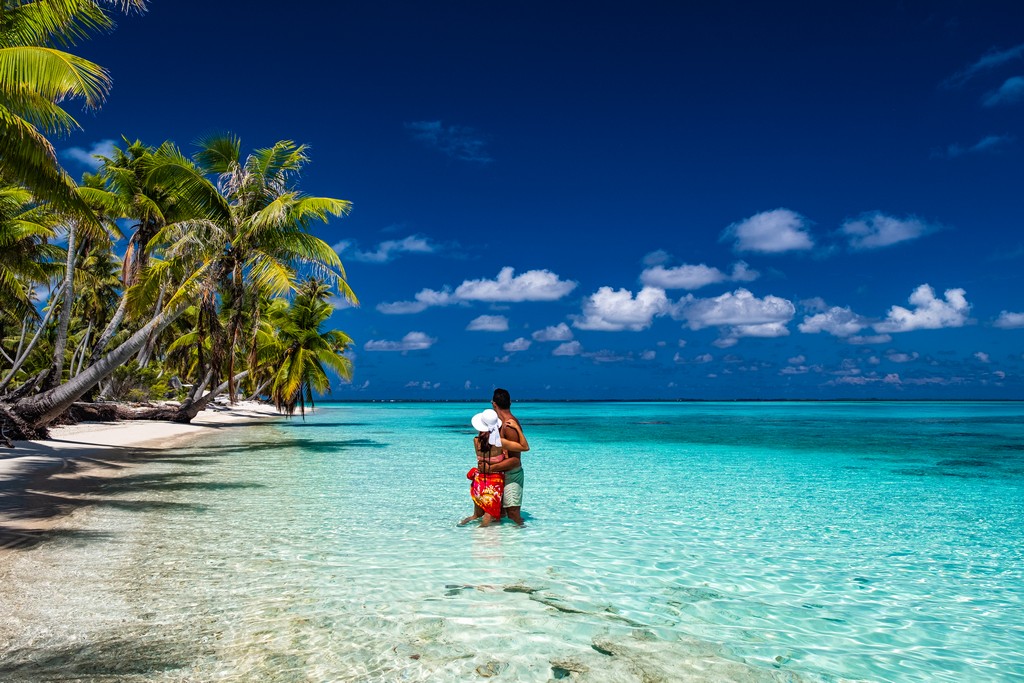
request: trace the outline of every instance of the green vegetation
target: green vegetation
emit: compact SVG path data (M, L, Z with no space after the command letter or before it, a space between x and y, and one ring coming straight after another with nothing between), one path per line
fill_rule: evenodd
M103 68L61 50L96 31L113 27L108 9L88 0L0 0L0 408L6 426L25 436L37 436L82 398L142 401L177 398L181 405L154 409L140 416L188 421L222 390L233 397L268 395L289 415L329 388L328 370L350 379L352 365L344 353L352 341L339 331L321 329L333 310L329 300L336 296L357 303L337 254L310 229L350 210L349 201L301 194L297 184L307 157L307 147L285 140L243 156L240 139L230 135L204 138L191 158L170 141L154 146L128 139L77 185L61 167L47 135L67 132L78 125L58 103L78 97L89 107L99 106L109 87L109 77ZM143 9L142 1L109 3L121 10Z

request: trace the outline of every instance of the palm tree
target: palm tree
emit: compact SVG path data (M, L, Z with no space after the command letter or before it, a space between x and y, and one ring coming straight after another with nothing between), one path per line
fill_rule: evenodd
M136 312L145 323L115 347L64 384L18 401L14 407L30 428L41 430L84 394L136 354L194 305L198 305L200 323L218 324L217 305L224 295L229 305L227 344L209 347L229 362L226 379L218 385L223 365L215 358L198 371L189 405L193 408L229 387L249 372L235 372L235 358L243 355L239 336L245 293L284 292L294 288L301 268L321 274L348 299L356 299L346 283L338 255L324 242L308 233L311 224L348 211L348 201L302 196L292 183L305 158L305 148L286 141L232 164L230 155L222 155L221 195L197 167L167 143L147 158L143 180L164 187L176 210L193 215L189 220L166 221L144 247L153 252L126 294L127 308ZM208 170L217 170L214 152L198 158ZM329 361L319 357L321 363L333 363L340 372L346 367L347 359ZM306 384L317 390L324 384L309 373ZM194 414L183 406L177 419L190 419ZM333 335L335 345L345 344L348 337ZM214 387L208 395L201 394L207 385ZM233 159L238 159L236 143Z
M252 332L245 334L241 325L247 311L255 312L251 331L260 318L248 303L262 296L280 296L294 290L298 271L305 267L337 289L341 295L356 303L357 299L347 283L343 266L335 251L326 242L308 233L312 222L326 222L330 216L346 215L351 209L351 202L332 198L307 196L295 189L294 183L308 159L306 146L280 140L270 148L260 149L242 159L240 140L231 134L201 139L197 160L203 169L218 176L220 189L231 208L230 220L221 226L224 251L220 261L221 295L229 312L223 331L228 380L235 374L235 364ZM229 392L233 398L236 392L231 382Z
M55 236L59 217L47 207L36 205L28 191L20 187L0 186L0 339L8 339L7 331L20 326L20 332L9 349L0 346L6 371L0 377L0 390L6 388L29 358L41 338L44 327L54 309L52 304L41 322L32 297L35 287L49 284L59 273L64 250L48 242ZM52 293L59 296L61 287ZM34 326L35 334L28 340Z
M6 180L26 186L38 198L87 218L90 210L75 191L75 184L59 164L48 134L64 134L79 128L78 122L58 104L67 99L81 99L89 109L100 106L111 85L109 74L99 65L60 49L72 46L93 32L112 29L113 21L95 0L0 0L0 151ZM121 9L144 9L144 0L120 0Z
M333 306L326 301L331 294L331 288L321 281L311 278L302 285L289 308L279 304L270 310L270 317L276 328L276 337L279 353L270 392L277 408L292 416L297 405L304 415L305 403L314 404L314 393L324 393L330 390L330 382L326 370L332 370L346 380L352 380L352 361L344 355L352 340L342 332L335 330L321 331L321 325L333 314Z

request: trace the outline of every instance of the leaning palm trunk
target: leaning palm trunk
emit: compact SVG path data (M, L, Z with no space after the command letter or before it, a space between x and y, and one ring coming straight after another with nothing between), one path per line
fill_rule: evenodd
M126 362L144 346L151 334L158 334L168 327L188 309L188 302L182 302L172 310L159 314L120 345L74 378L66 383L48 391L20 400L14 404L15 410L32 428L41 434L49 424L98 383L108 377L118 367Z
M228 388L230 384L236 383L248 375L250 371L246 370L233 376L214 388L209 392L197 398L192 396L188 398L178 407L163 406L132 413L131 419L163 420L181 423L189 423L215 398ZM203 383L204 388L212 377L212 373L208 373Z
M118 307L105 328L100 335L90 355L89 362L91 364L98 360L120 327L127 311L128 295L126 287L122 294Z

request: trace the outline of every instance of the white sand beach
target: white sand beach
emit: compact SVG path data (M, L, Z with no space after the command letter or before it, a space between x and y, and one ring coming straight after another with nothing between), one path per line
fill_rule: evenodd
M255 402L242 402L232 405L218 404L208 407L189 424L153 421L86 422L53 428L49 440L15 441L15 449L0 448L0 555L7 549L33 544L45 538L45 532L80 505L88 504L89 493L105 479L121 476L136 461L144 459L147 452L165 451L198 436L242 425L282 417L273 406Z

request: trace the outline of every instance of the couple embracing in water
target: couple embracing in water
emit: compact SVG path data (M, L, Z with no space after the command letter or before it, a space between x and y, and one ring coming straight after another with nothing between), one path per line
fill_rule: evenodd
M523 526L521 511L524 477L520 455L530 449L518 419L511 414L511 400L508 390L495 389L492 400L492 408L473 416L471 423L478 433L474 440L474 448L477 458L477 466L469 471L467 477L472 480L470 494L474 504L474 513L460 522L460 526L480 518L482 526L487 526L505 514L519 526Z

